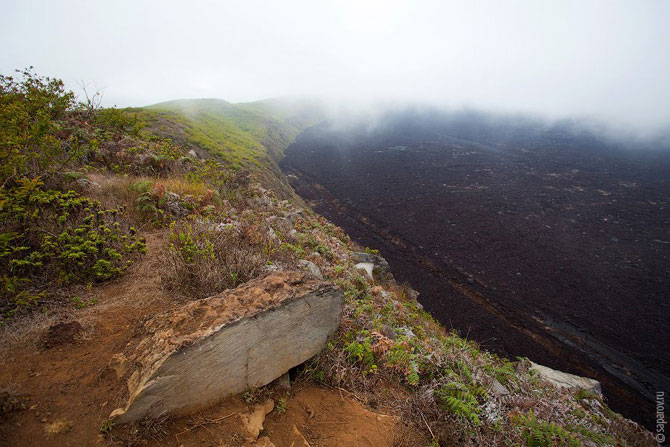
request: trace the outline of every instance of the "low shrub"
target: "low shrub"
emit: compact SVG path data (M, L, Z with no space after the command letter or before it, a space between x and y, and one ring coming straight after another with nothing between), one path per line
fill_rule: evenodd
M57 288L75 283L86 283L103 281L119 275L131 262L132 256L146 251L145 243L125 221L121 211L114 209L103 209L99 202L80 196L77 192L46 189L39 179L19 180L13 188L0 188L0 286L0 308L3 318L10 317L20 310L32 307L44 300Z
M0 389L0 421L6 420L11 414L26 409L25 401L25 397L21 395L15 386L11 382Z
M201 220L187 219L179 222L173 222L170 227L168 248L165 254L165 265L162 275L163 282L169 289L176 289L194 298L204 298L240 284L260 275L271 260L264 244L266 236L248 231L241 231L232 225L225 225L209 219Z

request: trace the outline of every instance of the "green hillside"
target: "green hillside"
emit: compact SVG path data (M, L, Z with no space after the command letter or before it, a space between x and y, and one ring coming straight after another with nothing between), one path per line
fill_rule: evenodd
M169 101L141 108L130 109L145 126L145 132L163 138L168 138L195 151L203 158L215 158L235 170L248 170L253 178L267 188L275 189L285 198L297 198L280 173L278 165L285 149L302 130L324 119L323 109L318 102L298 99L278 98L247 103L232 103L219 99L193 99Z
M219 99L172 100L143 108L143 114L155 132L174 134L175 128L179 130L177 134L183 136L184 142L207 150L210 154L218 157L236 167L267 167L269 162L276 162L281 158L283 151L298 134L304 128L319 121L320 113L317 105L309 102L278 99L235 104Z

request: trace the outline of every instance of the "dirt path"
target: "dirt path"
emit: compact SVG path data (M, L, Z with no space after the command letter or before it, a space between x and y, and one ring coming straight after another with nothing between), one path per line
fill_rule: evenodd
M245 439L246 434L242 428L241 415L249 412L253 406L247 405L238 395L225 400L207 411L154 426L140 427L140 431L148 438L150 447L165 447L194 446L217 447L267 446L265 437L276 447L340 447L344 446L359 447L392 447L399 436L398 417L377 413L366 408L349 394L309 384L293 388L285 398L285 410L278 412L276 408L266 416L258 441L254 442ZM117 439L126 441L133 436L127 433L118 433ZM151 440L152 433L161 433L160 439Z
M100 424L118 403L121 387L112 371L107 366L112 355L122 350L140 318L166 309L176 303L161 290L157 252L163 240L161 234L151 234L147 236L148 253L119 280L92 290L85 300L97 300L95 305L72 313L71 318L81 324L83 331L69 344L66 339L50 340L51 348L45 350L43 342L47 328L51 322L47 320L37 323L26 335L4 347L0 379L1 384L11 383L26 399L27 410L14 415L10 420L2 423L2 434L9 445L33 446L52 445L72 446L95 445L98 439ZM50 424L61 422L70 427L66 433L50 435L47 431Z
M73 340L68 340L70 333L52 334L49 349L45 348L44 338L49 326L55 323L54 319L35 320L33 327L22 336L4 340L0 352L0 388L9 384L22 395L26 409L12 414L0 421L0 444L11 446L81 446L124 445L117 436L107 440L100 435L101 425L113 409L122 406L123 385L108 364L113 355L122 351L139 320L146 316L168 309L180 302L161 289L159 251L164 241L163 234L149 234L147 238L148 253L119 280L92 290L85 300L96 299L96 305L72 312L65 321L78 321L83 331ZM315 446L379 446L392 445L394 418L378 415L366 409L352 398L331 390L309 386L301 390L292 390L293 396L287 399L286 413L268 415L265 434L278 447L295 445L294 426ZM226 418L217 423L206 422L222 417L222 412L239 413L247 406L239 397L234 397L198 415L174 421L159 429L162 438L153 445L197 446L246 445L235 433L236 418Z

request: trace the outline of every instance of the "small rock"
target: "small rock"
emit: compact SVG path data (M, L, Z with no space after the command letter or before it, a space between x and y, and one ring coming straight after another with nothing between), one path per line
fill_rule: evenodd
M238 223L233 221L234 222L226 222L220 223L215 226L215 230L220 232L227 231L231 231L235 229L239 224Z
M357 263L355 266L356 269L363 270L367 273L370 278L370 279L374 279L373 274L374 264L365 262L360 262L362 263Z
M277 389L286 391L290 390L291 386L290 376L288 372L271 382L275 385Z
M510 394L508 389L497 380L493 378L492 388L492 392L498 396L502 396Z
M324 279L321 271L317 265L312 262L308 260L302 260L298 261L298 266L303 270L308 271L315 277L320 280Z
M373 266L373 273L378 276L382 280L389 280L393 278L388 262L381 256L376 254L359 252L355 252L351 254L351 256L353 261L357 263L371 263Z
M81 178L76 180L76 183L80 186L87 189L94 188L99 188L100 186L99 184L90 180L86 178Z
M182 199L179 195L173 192L167 192L164 197L164 207L172 214L180 217L184 216L188 214L188 210L181 204Z
M108 367L116 372L117 380L124 376L128 369L128 361L126 357L123 353L118 353L113 355L108 363Z
M282 271L281 270L283 269L278 265L276 264L269 264L264 267L264 270L269 273Z
M416 300L417 300L418 296L420 295L419 292L409 287L404 287L404 291L406 296L411 299Z
M383 335L392 340L396 340L396 334L393 328L385 324L382 327L381 331L382 335Z
M285 214L285 217L290 220L291 224L295 224L299 218L300 218L304 215L304 211L301 209L297 209L293 211Z
M289 233L293 229L293 225L290 220L286 218L273 215L266 218L265 221L275 229L279 231L283 234Z
M251 412L239 414L240 421L243 429L247 434L247 441L255 441L263 429L263 425L266 415L270 413L274 408L274 400L268 399L263 403L254 406Z
M601 383L594 379L583 377L549 368L545 366L530 362L530 368L536 371L539 377L551 383L558 388L577 389L583 389L592 392L601 397Z

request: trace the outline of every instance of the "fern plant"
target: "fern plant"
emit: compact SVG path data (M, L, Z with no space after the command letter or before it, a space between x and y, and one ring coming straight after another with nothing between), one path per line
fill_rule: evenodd
M531 409L528 414L519 414L514 417L515 422L521 426L522 430L522 435L528 447L552 447L556 446L579 447L583 445L579 438L565 428L552 422L542 421L538 420Z
M442 408L451 413L461 417L478 426L482 424L479 417L481 410L476 396L465 384L457 382L450 382L441 386L435 393L439 404Z

